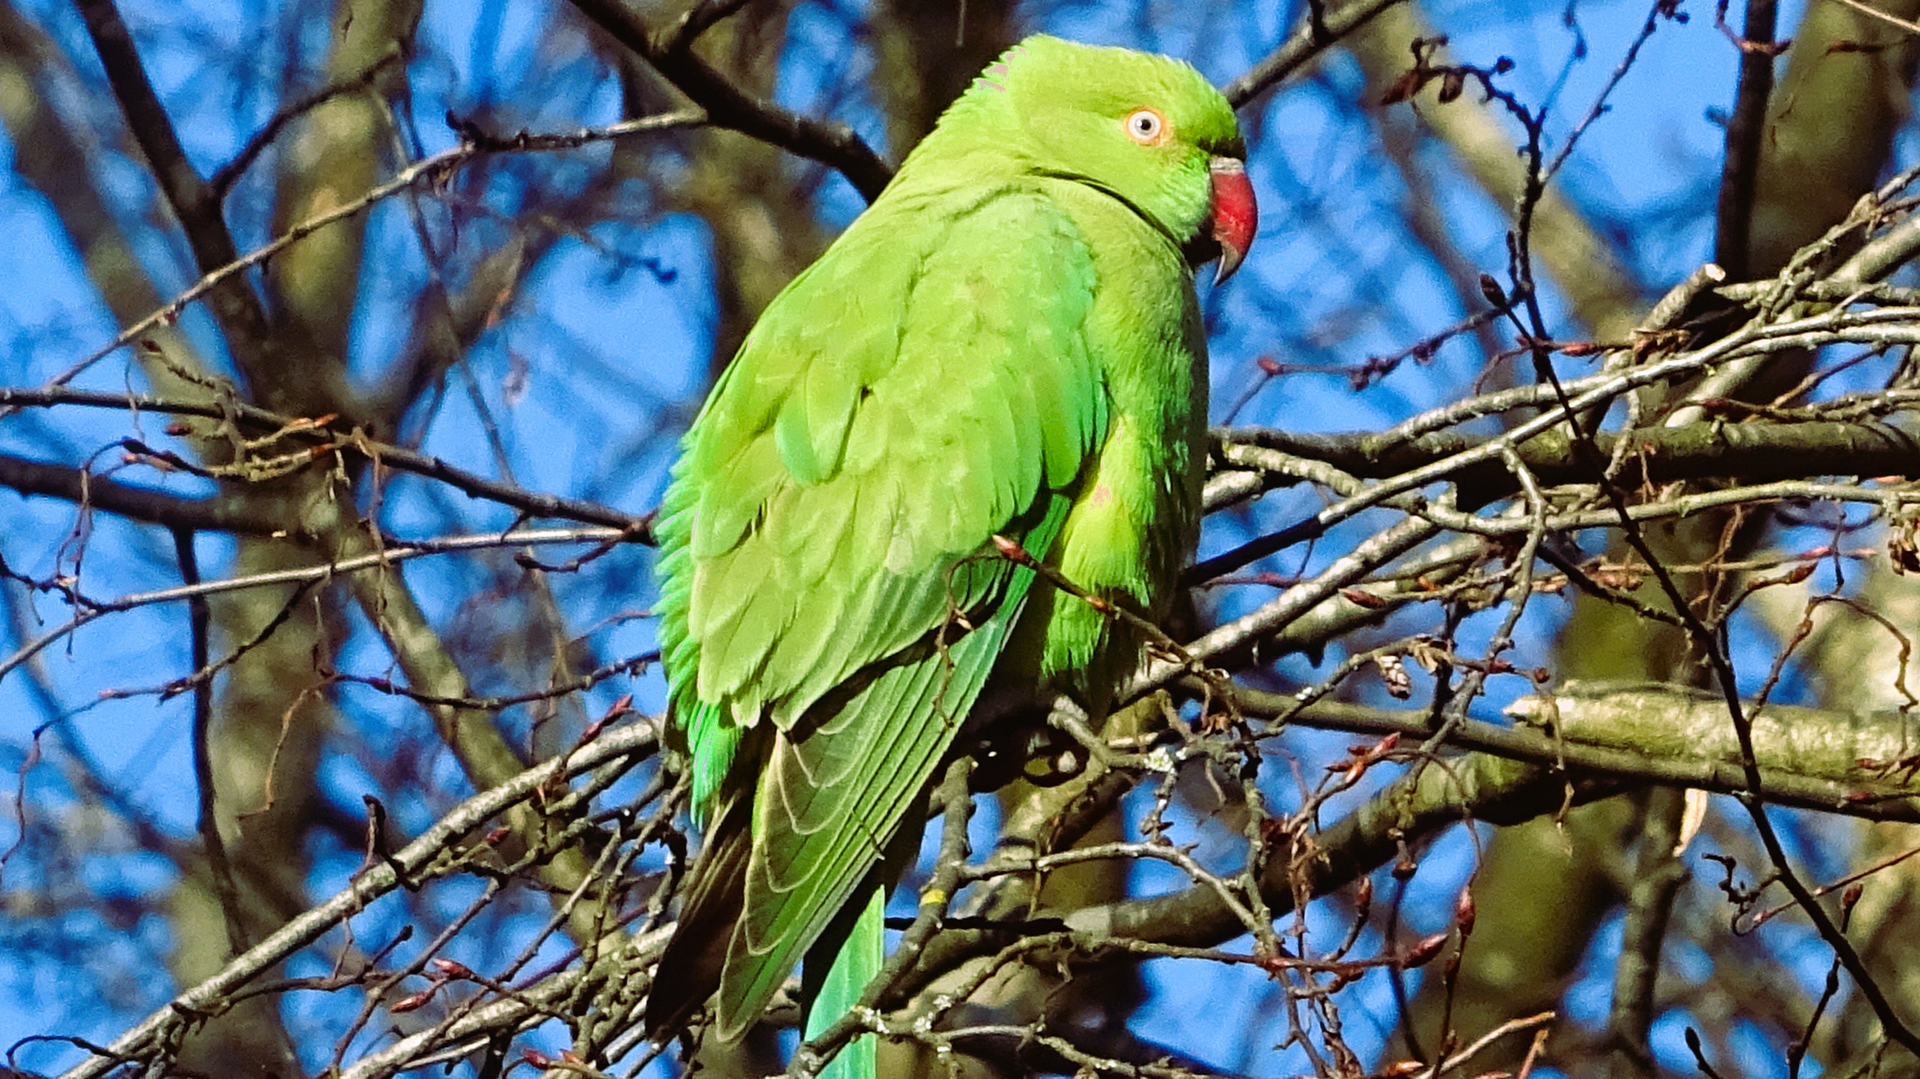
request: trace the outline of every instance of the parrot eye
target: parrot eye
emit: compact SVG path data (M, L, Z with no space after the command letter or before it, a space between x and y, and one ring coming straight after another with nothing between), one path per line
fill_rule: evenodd
M1159 111L1150 107L1142 107L1128 114L1122 124L1130 138L1137 143L1146 146L1157 146L1164 142L1167 136L1167 123Z

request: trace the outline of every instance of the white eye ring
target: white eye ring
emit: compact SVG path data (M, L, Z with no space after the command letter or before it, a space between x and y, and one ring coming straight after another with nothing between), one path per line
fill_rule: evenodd
M1167 124L1162 114L1156 109L1149 107L1142 107L1128 114L1123 121L1124 130L1133 141L1143 146L1155 146L1164 142L1167 136Z

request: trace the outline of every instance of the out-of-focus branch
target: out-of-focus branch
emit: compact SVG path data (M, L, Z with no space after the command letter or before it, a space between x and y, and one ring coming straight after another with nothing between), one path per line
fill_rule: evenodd
M164 326L171 326L189 305L214 291L234 276L263 263L281 251L327 225L357 214L423 180L439 181L481 153L498 152L499 147L466 144L414 162L401 169L392 178L293 227L244 256L205 271L200 278L161 307L123 329L113 339L52 380L53 386L67 383L102 358ZM594 130L585 130L552 142L537 140L514 144L511 149L537 151L570 149L586 143L636 134L698 125L706 121L698 110L686 110L625 121Z
M15 147L34 147L34 153L15 153L12 167L48 201L106 307L118 323L128 323L163 303L161 293L143 266L102 185L94 147L78 137L54 104L78 77L65 56L43 30L29 22L13 4L0 5L0 76L13 88L0 116ZM202 396L205 368L186 334L173 324L162 324L147 331L155 347L138 355L150 384L167 396Z
M1734 279L1742 280L1750 275L1749 237L1768 108L1774 83L1773 64L1782 47L1775 43L1777 0L1747 0L1743 29L1736 38L1739 50L1739 71L1735 105L1726 125L1725 152L1717 210L1716 263L1725 268ZM1731 38L1736 36L1722 24Z
M213 531L265 536L284 529L285 522L247 498L218 495L196 500L155 489L130 485L74 467L0 454L0 485L26 496L50 496L72 502L91 512L109 512L132 520L195 531Z
M79 0L78 6L113 93L158 185L180 224L203 275L236 262L237 248L221 214L218 194L194 169L180 144L171 119L154 90L129 33L113 0ZM211 290L212 309L227 334L235 362L251 385L269 389L282 360L260 300L241 282Z
M1684 843L1683 802L1689 797L1676 790L1653 792L1644 802L1641 826L1631 856L1637 863L1623 923L1621 957L1616 967L1609 1021L1614 1061L1611 1074L1619 1079L1651 1079L1658 1074L1650 1040L1652 1022L1658 1013L1656 992L1662 948L1673 913L1675 897L1688 875L1676 849Z
M1763 104L1765 111L1754 130L1742 131L1756 157L1747 219L1720 219L1722 234L1743 232L1748 261L1734 279L1772 274L1790 262L1801 248L1850 215L1860 197L1871 191L1891 155L1898 132L1909 122L1911 93L1920 43L1906 33L1839 3L1809 4L1795 29L1784 72ZM1739 109L1746 107L1746 65L1771 66L1773 57L1752 55L1743 51L1741 93L1729 132L1729 159L1735 154L1734 125L1740 123ZM1920 12L1920 0L1876 0L1875 6L1884 14L1910 19ZM1773 7L1772 0L1752 0L1749 19L1762 7Z
M340 8L352 15L334 18L324 70L329 81L349 81L369 73L363 91L326 98L290 125L280 144L271 227L276 233L333 207L343 194L373 187L389 160L403 156L389 103L407 97L408 65L381 62L410 54L425 0L390 0L368 8ZM360 289L369 216L361 215L318 230L265 266L258 281L274 312L283 349L300 351L308 361L303 367L277 370L271 400L298 404L307 410L340 412L385 435L347 375L350 321L339 314L354 309Z
M303 117L317 107L337 97L365 89L388 68L405 60L404 53L393 51L375 60L361 71L323 86L309 95L281 107L246 143L239 152L218 168L208 182L217 197L223 198L233 185L277 138L287 125Z
M217 212L217 198L186 157L169 115L160 103L128 31L113 0L82 0L77 4L104 69L109 84L163 194L180 221L199 262L208 270L232 261L237 256L233 242Z

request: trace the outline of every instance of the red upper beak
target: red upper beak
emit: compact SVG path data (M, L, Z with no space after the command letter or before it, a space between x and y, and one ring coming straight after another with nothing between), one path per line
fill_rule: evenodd
M1220 245L1221 251L1215 279L1216 285L1223 282L1237 270L1251 245L1257 228L1258 212L1257 201L1243 162L1234 158L1214 157L1209 162L1212 194L1212 238Z

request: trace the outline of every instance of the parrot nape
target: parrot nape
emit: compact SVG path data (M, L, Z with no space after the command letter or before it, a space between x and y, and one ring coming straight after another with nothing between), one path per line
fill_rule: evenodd
M766 308L687 433L658 517L659 639L669 686L669 742L689 763L694 817L707 836L686 882L684 909L652 984L646 1026L656 1040L678 1033L711 998L711 1029L724 1040L743 1036L807 952L808 1038L846 1013L882 964L885 859L898 837L917 842L927 785L984 691L1069 691L1103 712L1115 678L1139 659L1140 642L1125 626L1000 553L995 536L1015 542L1085 591L1151 618L1162 615L1197 536L1205 455L1207 355L1192 269L1218 255L1222 279L1237 267L1254 235L1256 208L1232 107L1191 65L1163 57L1035 35L1008 50L947 110L871 206ZM874 1038L863 1035L831 1064L829 1075L872 1075Z

